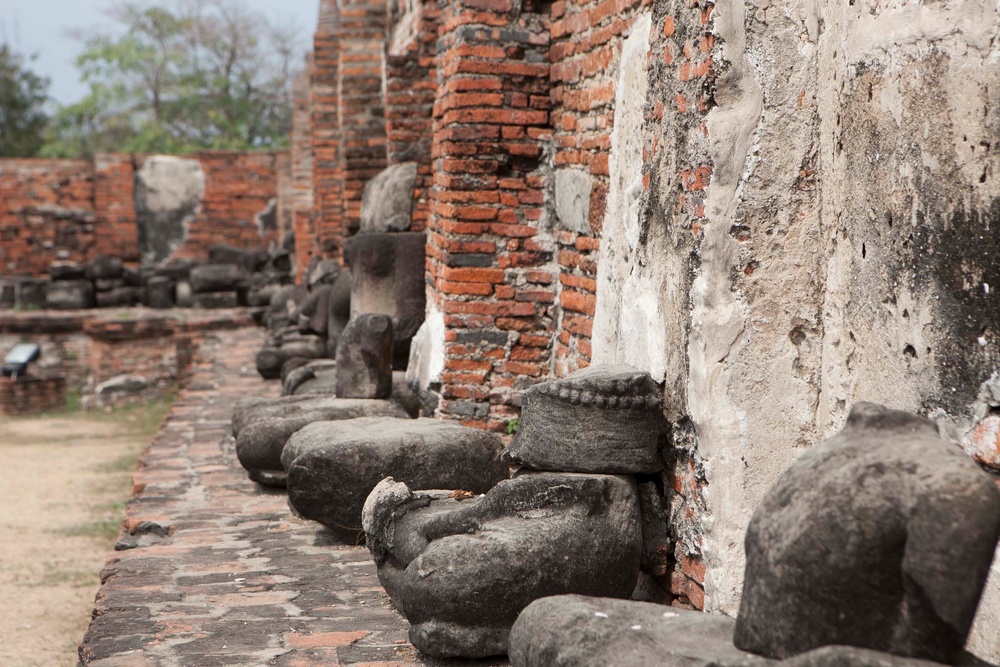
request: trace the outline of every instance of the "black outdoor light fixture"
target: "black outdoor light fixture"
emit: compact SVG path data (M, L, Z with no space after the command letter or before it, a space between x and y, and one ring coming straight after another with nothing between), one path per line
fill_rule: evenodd
M25 343L16 345L5 357L1 371L3 376L15 379L19 376L23 375L27 372L28 364L38 360L40 356L40 347L36 344Z

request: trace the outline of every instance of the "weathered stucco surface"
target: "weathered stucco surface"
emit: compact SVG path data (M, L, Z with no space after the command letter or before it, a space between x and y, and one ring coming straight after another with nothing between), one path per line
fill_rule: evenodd
M643 190L643 153L642 130L648 87L648 60L651 17L647 14L637 18L622 48L615 98L615 126L612 134L609 161L610 185L602 233L597 283L597 300L593 333L593 362L599 364L626 364L649 372L656 381L663 381L668 363L668 341L659 334L665 329L663 299L670 294L660 294L660 286L670 282L673 265L659 261L668 255L656 255L657 244L642 242L640 197Z
M173 254L187 240L188 225L197 215L205 190L205 175L198 160L166 156L153 156L146 159L142 167L136 174L135 205L141 251L144 263L157 263L169 259Z
M665 404L672 420L693 423L697 455L705 468L707 509L701 519L707 610L736 613L742 588L743 538L751 513L778 476L803 451L840 429L853 402L868 400L932 416L953 439L969 428L979 386L1000 366L1000 243L994 229L1000 216L1000 109L994 101L1000 86L1000 23L996 3L979 0L948 2L793 0L789 2L718 0L711 15L713 83L704 128L673 110L672 93L686 85L660 64L650 62L644 132L650 185L637 205L630 198L636 155L619 133L635 133L634 96L642 90L628 74L629 61L624 52L611 160L611 190L603 237L594 343L594 361L631 363L666 381ZM711 181L701 195L674 177L689 164L703 166ZM983 658L1000 658L995 622L988 638L980 627L972 645ZM982 614L1000 615L1000 584L994 576ZM683 2L654 7L654 32L668 14L682 15ZM645 294L641 323L625 314ZM659 121L648 112L658 105L666 110Z

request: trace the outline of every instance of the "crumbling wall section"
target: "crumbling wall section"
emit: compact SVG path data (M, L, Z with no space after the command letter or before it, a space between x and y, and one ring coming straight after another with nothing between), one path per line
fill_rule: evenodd
M94 207L98 216L95 228L95 240L99 253L119 257L124 261L132 263L140 261L139 233L136 223L135 196L135 161L133 156L125 154L101 154L94 157Z
M547 182L542 154L551 138L549 126L549 14L530 3L463 1L442 3L442 24L438 46L438 88L434 114L434 173L428 254L429 308L443 313L445 324L445 358L439 415L477 426L501 431L517 413L517 392L548 374L554 298L551 266L554 250L544 205Z
M315 191L313 184L314 155L313 144L311 76L314 65L312 55L307 62L307 70L296 79L293 89L293 125L291 145L291 169L292 187L291 200L286 203L291 212L291 229L294 233L296 250L296 263L298 278L302 277L312 258L322 256L316 225Z
M758 500L797 456L841 427L849 406L866 399L935 417L951 438L967 430L979 385L997 368L994 280L997 268L990 229L996 214L997 117L986 92L996 85L996 7L979 2L932 6L875 2L850 5L808 0L775 6L720 0L715 3L658 3L654 6L645 133L645 179L635 251L624 265L626 278L640 277L663 317L653 333L664 342L665 405L675 428L672 523L686 543L675 593L703 577L706 609L735 614L742 588L743 534ZM630 360L631 349L643 349L629 327L602 320L604 298L621 299L620 293L604 293L599 277L594 359Z
M559 309L558 333L554 345L554 374L561 377L588 363L593 355L591 342L596 304L598 252L605 219L610 181L609 160L613 133L620 111L616 107L616 93L620 89L623 44L644 9L652 5L651 0L612 2L592 1L552 3L552 86L554 145L551 203L555 210L558 272L556 285ZM628 65L644 80L646 76L646 48L639 53L639 62ZM639 120L645 99L643 95L630 97L627 101L639 108ZM640 141L641 124L632 129ZM632 163L641 167L641 155Z
M388 165L410 162L417 163L417 176L414 187L411 231L421 231L426 228L430 207L430 190L433 185L432 147L433 143L433 109L437 88L437 39L441 13L437 0L409 0L399 3L398 15L394 16L387 41L385 71L385 111Z
M359 229L364 184L387 166L385 111L383 95L384 49L387 16L385 0L341 0L339 88L340 116L340 154L342 161L343 195L343 234L348 237Z
M211 245L222 241L247 248L266 247L269 242L279 239L288 222L280 214L278 184L282 153L204 152L185 158L115 154L99 154L92 160L57 160L25 159L0 161L0 275L44 277L56 260L82 264L102 254L117 257L130 264L138 264L145 257L155 262L175 255L205 260ZM140 227L152 220L146 203L156 199L158 210L171 201L186 208L159 253L153 251ZM167 173L153 192L144 185L154 164L188 164L188 172L200 174L190 193L182 194L175 174Z
M57 260L84 261L92 255L97 246L96 233L97 216L94 207L94 166L91 162L71 160L0 160L0 274L35 276L47 274L50 264Z
M314 38L311 74L311 93L313 172L312 178L314 191L316 242L325 258L340 258L344 241L343 220L343 180L341 168L339 89L340 71L340 50L339 39L341 18L338 0L321 0L317 31Z
M222 151L198 152L191 157L200 164L205 176L205 188L198 213L189 226L187 243L179 251L178 256L207 259L209 246L223 241L241 248L265 248L272 242L281 242L284 230L277 212L278 184L278 167L283 154L268 152L245 153Z

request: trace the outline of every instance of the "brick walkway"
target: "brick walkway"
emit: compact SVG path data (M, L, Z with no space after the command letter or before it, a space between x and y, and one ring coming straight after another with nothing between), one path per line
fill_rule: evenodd
M254 370L252 357L264 338L259 330L243 329L210 335L201 348L192 377L134 476L135 497L128 504L125 533L104 568L93 620L80 649L81 663L89 667L163 667L357 665L376 667L467 664L423 658L406 642L407 623L391 606L378 580L366 548L335 544L320 525L291 517L285 493L265 490L250 482L236 459L229 427L232 405L241 397L278 395L277 383L263 383ZM507 663L494 661L468 664L497 665Z

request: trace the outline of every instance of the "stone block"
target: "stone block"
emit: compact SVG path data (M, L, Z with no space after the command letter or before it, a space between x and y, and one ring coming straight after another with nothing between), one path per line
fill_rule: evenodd
M230 264L209 264L207 265L199 266L191 270L189 279L193 290L196 294L205 293L234 291L238 283L243 279L245 274L240 267Z
M411 225L415 181L417 174L417 162L407 162L393 165L384 170L366 183L362 198L360 228L361 233L378 232L400 232L408 230Z
M353 318L339 339L336 358L337 362L336 394L342 398L388 398L392 394L393 324L389 316L381 314L364 314Z
M95 293L95 303L97 308L122 307L131 307L141 303L143 295L143 288L135 287L120 287L109 291L99 292Z
M159 309L168 309L173 307L174 303L175 286L173 280L167 277L157 276L153 276L146 281L146 297L145 302L150 308Z
M124 265L121 259L105 255L101 255L87 263L85 270L85 279L94 280L120 279L124 271Z
M68 280L80 280L86 278L86 267L77 263L71 262L55 262L50 267L49 273L51 280L55 281Z
M207 309L211 309L234 308L239 306L239 299L237 291L224 291L226 292L196 293L192 296L192 306L196 308Z
M369 494L382 479L389 476L414 488L459 489L479 494L488 491L509 475L508 467L499 460L503 444L497 435L481 430L464 427L456 423L432 419L403 419L374 417L344 421L312 423L295 433L287 442L281 456L282 465L288 470L289 505L299 516L320 522L342 537L354 541L362 530L362 509Z
M45 307L55 310L76 310L93 308L95 304L95 295L92 281L87 280L77 280L73 281L62 281L50 283L45 288Z
M834 437L804 453L777 481L754 513L746 537L747 566L741 606L735 633L735 646L767 657L785 658L828 645L845 645L947 663L957 660L966 642L1000 534L1000 493L993 481L957 446L941 439L934 423L918 416L861 402L852 409L845 428Z

